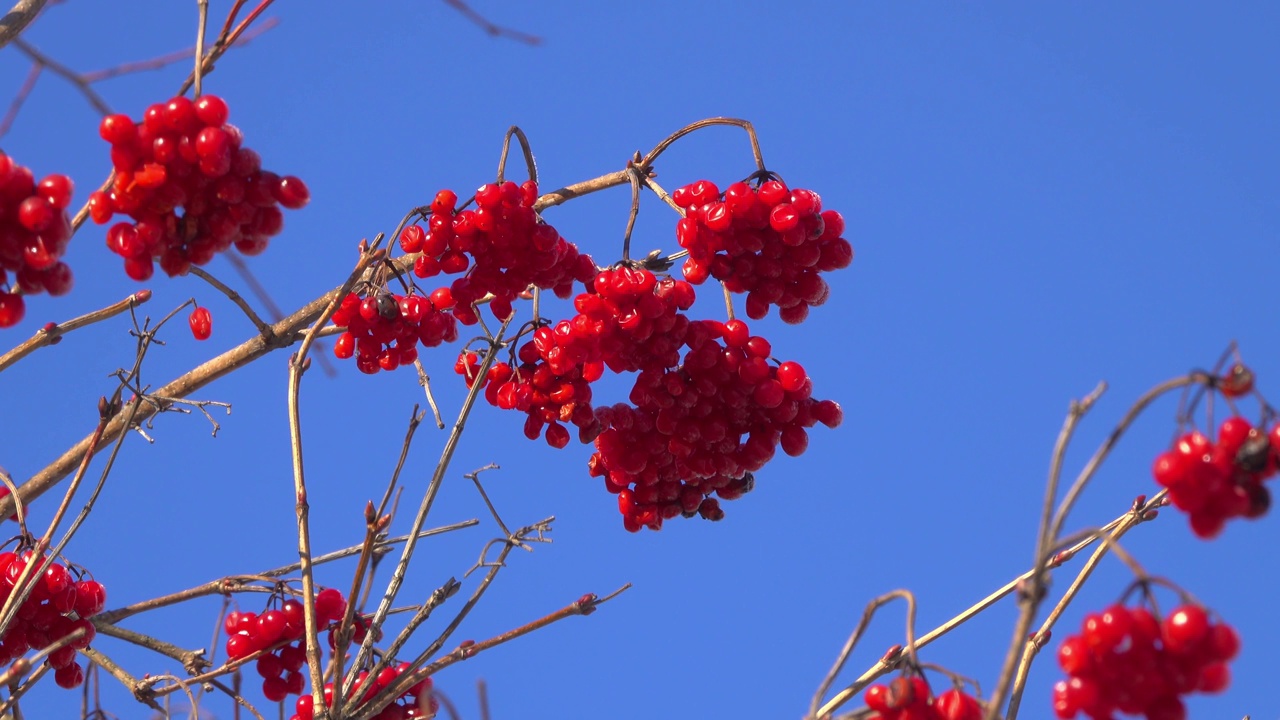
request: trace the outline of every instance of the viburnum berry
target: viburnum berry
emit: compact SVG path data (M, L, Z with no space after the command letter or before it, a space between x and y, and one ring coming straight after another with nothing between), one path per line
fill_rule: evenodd
M841 214L823 209L819 195L804 189L789 190L780 180L766 180L756 189L745 182L733 183L722 194L716 185L705 179L675 190L671 200L686 213L677 225L677 241L689 254L682 267L686 280L696 285L711 277L721 280L730 292L746 293L746 316L756 320L765 317L770 306L778 306L780 318L789 323L800 323L807 317L810 307L821 305L828 299L829 288L819 273L847 267L854 257L851 245L842 237L845 227Z
M0 151L0 329L16 325L24 318L26 308L24 296L45 293L55 296L66 294L72 288L73 278L70 268L61 260L73 233L67 210L71 200L73 185L68 177L57 174L48 175L36 184L31 170L14 162L8 155Z
M118 223L108 231L107 246L125 260L126 274L138 281L152 276L156 260L169 277L186 273L192 264L202 265L233 246L244 255L258 255L266 249L269 239L283 229L282 208L297 209L307 205L310 194L302 180L262 170L260 155L243 145L242 131L227 123L228 109L223 99L206 94L194 101L181 96L149 107L140 123L124 115L109 115L100 122L100 135L111 144L111 158L116 174L110 189L93 193L89 199L90 216L99 224L107 224L116 213L126 215L133 221Z
M454 303L450 312L466 326L478 322L473 304L487 297L490 310L500 321L509 318L512 300L531 286L555 292L558 297L569 297L574 281L585 282L596 272L594 263L541 218L533 208L538 196L537 185L530 180L521 186L509 181L483 185L476 191L476 209L456 210L457 196L452 190L440 190L431 204L431 213L426 230L412 225L401 231L399 241L405 253L420 252L412 271L419 278L466 273L448 286Z
M334 325L347 329L335 340L334 353L340 360L354 357L359 371L370 374L414 363L418 356L417 344L430 348L458 339L456 318L421 295L393 295L382 291L363 298L353 292L344 299L333 317Z
M1202 607L1186 604L1175 608L1161 623L1143 606L1127 607L1119 604L1086 616L1080 634L1068 637L1060 647L1057 661L1068 677L1053 687L1053 710L1056 717L1067 720L1081 714L1094 718L1111 716L1118 712L1155 718L1186 718L1182 697L1193 692L1220 693L1230 681L1226 664L1239 652L1239 638L1228 624L1213 622Z
M189 317L189 323L191 331L195 339L199 341L207 340L211 335L211 326L212 320L210 311L205 307L196 307L191 313Z
M105 600L105 592L100 584L90 579L75 579L83 570L54 561L39 575L29 575L24 584L31 589L29 594L0 638L0 665L6 665L31 650L42 650L61 642L63 647L48 654L48 664L54 671L56 685L69 689L77 687L83 682L83 670L75 661L77 650L87 649L96 637L96 628L88 618L101 611ZM19 589L16 585L30 565L35 570L48 559L28 549L0 552L0 597L7 598ZM71 634L79 634L74 640L64 641Z
M1262 483L1275 476L1280 462L1280 424L1276 424L1269 433L1255 427L1245 418L1237 416L1225 419L1220 425L1216 441L1195 430L1178 438L1173 448L1156 457L1152 472L1157 483L1167 488L1170 503L1188 514L1191 527L1196 536L1207 539L1219 535L1228 519L1237 517L1256 518L1266 514L1271 504L1270 491Z

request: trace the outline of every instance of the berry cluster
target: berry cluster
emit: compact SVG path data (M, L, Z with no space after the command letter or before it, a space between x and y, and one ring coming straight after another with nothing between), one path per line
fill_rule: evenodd
M76 660L77 651L89 647L96 634L96 629L89 618L103 610L106 599L104 586L92 579L77 580L66 566L55 562L49 565L42 576L30 581L32 589L26 600L18 610L14 621L0 639L0 665L6 665L32 649L39 650L46 648L78 630L83 630L82 636L48 655L47 661L54 672L55 684L66 689L78 687L84 681L84 670ZM15 585L29 564L43 563L44 558L28 549L17 553L11 551L0 553L0 604L6 602L15 589Z
M715 184L705 179L675 190L671 200L686 213L677 226L677 242L690 253L682 268L687 280L699 285L710 276L722 281L730 292L746 293L746 313L751 320L765 318L771 305L779 307L779 315L785 322L796 324L807 318L810 307L826 303L830 289L818 273L847 267L853 259L852 245L842 237L845 227L843 217L836 211L822 209L820 197L812 191L801 189L789 190L781 180L769 179L756 188L743 181L731 184L722 195Z
M488 376L484 395L490 403L504 409L515 409L528 414L524 434L534 440L544 432L548 444L560 449L569 442L569 431L559 423L577 425L580 442L592 442L604 428L591 406L591 383L600 378L606 365L615 372L632 372L645 368L661 369L676 366L690 322L682 313L694 302L694 290L687 282L656 278L649 270L623 267L598 272L585 292L575 297L576 316L549 326L539 327L517 353L520 364L495 363ZM454 368L472 384L480 359L473 353L464 354Z
M335 325L346 329L335 341L334 354L342 360L355 356L357 368L367 374L374 374L382 370L393 370L400 366L411 364L418 358L417 343L429 348L457 340L458 332L454 316L448 312L453 303L448 289L439 289L428 298L417 295L374 294L363 298L353 293L345 297L332 319Z
M268 649L256 660L256 670L263 679L262 687L264 695L269 701L279 702L289 695L300 695L305 688L305 676L302 669L306 662L303 635L305 630L303 605L300 601L290 598L283 601L278 609L270 608L259 614L251 612L231 611L224 619L224 628L227 634L226 649L229 660L234 661ZM316 622L322 627L339 620L346 611L346 601L337 589L325 589L316 594Z
M867 720L980 720L983 716L982 706L975 698L958 689L947 690L934 699L926 682L921 676L895 678L891 683L871 685L864 693L864 701L873 712Z
M373 716L372 720L428 720L435 717L439 709L439 701L432 695L433 681L429 676L412 686L398 697L395 701ZM371 699L379 692L393 683L401 675L409 669L409 663L400 663L394 666L385 668L370 683L368 672L361 672L357 676L352 692L363 701ZM314 716L314 703L312 695L308 694L298 698L295 708L295 713L289 720L312 720ZM324 687L324 701L326 706L332 707L333 683L326 683Z
M1221 532L1227 520L1235 517L1258 518L1267 512L1271 503L1270 492L1262 483L1275 475L1280 457L1280 424L1274 425L1269 434L1238 415L1226 420L1220 425L1216 442L1196 430L1180 436L1171 449L1158 456L1153 467L1155 481L1167 488L1171 504L1188 513L1193 533L1202 538L1213 538Z
M456 210L457 195L449 190L441 190L433 201L427 229L414 225L406 227L399 236L400 247L407 253L419 253L413 271L418 278L429 278L441 274L468 273L453 281L449 289L454 301L453 314L464 325L477 323L474 302L489 296L489 308L498 319L504 320L511 316L513 300L530 286L554 291L559 297L569 297L574 281L585 282L596 272L590 257L579 254L576 245L563 239L552 226L543 222L533 207L539 195L537 185L530 180L521 185L508 181L483 185L475 192L476 209Z
M72 288L73 278L70 268L60 260L71 238L73 232L66 210L70 203L73 189L72 181L62 174L50 174L37 183L31 171L0 151L0 328L13 327L25 316L25 296L47 292L55 297L65 294ZM11 284L9 271L15 274Z
M808 444L807 429L820 421L834 428L843 418L837 403L812 399L812 383L799 363L770 364L771 346L741 321L691 321L683 313L695 300L690 283L658 278L646 268L624 267L600 271L575 300L577 316L540 329L518 350L519 364L495 363L486 379L485 396L494 406L526 412L525 435L533 440L544 433L547 443L560 449L569 443L568 423L578 427L579 441L596 443L589 467L592 476L604 478L607 490L619 495L619 507L626 529L660 528L664 520L680 515L717 520L724 516L718 499L736 499L752 487L752 474L772 458L779 444L789 456L803 453ZM592 408L590 383L600 377L605 366L616 372L638 372L628 403ZM454 369L473 384L480 362L477 353L463 353Z
M606 428L595 440L596 450L589 463L591 475L604 478L606 488L617 495L625 526L633 532L643 526L659 530L663 520L680 515L719 519L723 514L713 494L731 501L751 489L753 474L771 460L779 446L790 456L802 455L808 444L807 429L819 422L833 428L840 424L843 414L836 402L811 398L812 384L801 365L788 361L775 366L766 361L771 349L763 338L751 336L742 322L692 321L685 342L687 350L679 367L640 371L630 395L632 405L618 404L597 413Z
M88 204L93 221L105 225L116 213L131 217L133 221L114 224L107 232L107 247L124 258L125 272L140 282L153 276L155 259L168 276L184 275L192 264L203 265L232 246L245 255L257 255L265 250L269 239L283 228L282 207L295 210L306 205L311 195L302 180L263 170L259 154L243 145L242 131L228 123L228 105L219 97L205 94L194 101L182 96L150 106L139 123L122 114L105 116L98 129L102 138L111 144L111 160L116 174L109 190L92 193Z
M1146 607L1116 604L1099 613L1087 614L1080 634L1069 637L1059 648L1058 663L1068 677L1053 686L1053 710L1057 717L1067 720L1081 713L1093 718L1110 718L1116 711L1161 720L1185 720L1186 710L1181 697L1193 692L1216 693L1225 689L1231 680L1227 663L1239 652L1240 638L1228 624L1212 622L1203 607L1185 603L1160 622Z

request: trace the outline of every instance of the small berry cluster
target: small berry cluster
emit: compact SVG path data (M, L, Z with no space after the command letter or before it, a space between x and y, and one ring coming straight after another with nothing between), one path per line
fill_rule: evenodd
M1203 607L1185 603L1160 622L1146 607L1116 604L1099 613L1087 614L1080 634L1069 637L1058 649L1058 663L1068 677L1053 687L1053 709L1056 717L1067 720L1081 713L1093 718L1107 718L1118 712L1161 720L1185 720L1187 711L1181 697L1194 692L1221 693L1230 683L1228 663L1239 652L1240 638L1228 624L1212 622Z
M456 210L457 195L449 190L440 190L433 201L427 229L414 225L406 227L399 236L400 247L407 253L419 253L413 271L418 278L429 278L441 274L468 273L453 281L449 289L454 301L453 314L462 324L471 325L478 321L474 305L476 301L489 297L489 308L497 319L504 320L511 316L513 301L531 285L546 290L554 290L557 296L567 299L575 281L586 282L596 271L590 257L579 254L577 247L560 236L554 227L542 221L534 208L538 195L537 185L530 180L520 185L508 181L483 185L475 192L476 209Z
M104 609L106 598L104 586L92 579L77 580L66 566L55 562L50 564L42 576L35 580L30 594L18 610L14 621L0 639L0 665L6 665L32 649L39 650L46 648L78 630L83 630L83 635L48 655L47 661L54 672L54 680L58 686L68 689L79 687L84 679L84 670L76 660L77 651L89 647L96 635L96 628L89 619ZM0 604L6 602L15 589L15 584L30 563L43 563L44 558L28 549L17 553L11 551L0 553Z
M1196 430L1180 436L1171 449L1158 456L1152 469L1157 483L1167 488L1170 501L1174 506L1188 513L1191 528L1198 537L1207 539L1218 536L1228 519L1239 517L1254 519L1265 515L1271 504L1270 492L1262 483L1275 475L1280 457L1280 424L1275 425L1268 434L1241 416L1227 418L1220 426L1216 443Z
M412 686L398 697L395 701L373 716L371 720L428 720L435 717L439 709L439 702L432 694L433 682L429 676ZM385 668L370 683L368 672L358 673L352 692L363 701L371 699L380 691L389 686L401 675L409 670L409 663L400 663L394 666ZM289 720L314 720L314 704L312 694L300 696L295 706L295 713ZM333 683L326 683L324 687L324 702L327 707L332 707L333 697Z
M925 680L918 676L895 678L891 683L871 685L864 693L864 701L873 712L867 720L979 720L983 717L982 706L975 698L956 688L946 691L934 698Z
M730 292L747 293L745 311L751 320L766 317L770 306L778 306L781 319L794 325L808 317L809 308L826 302L830 289L818 273L847 267L854 258L851 244L842 237L846 224L838 211L823 210L819 194L803 189L789 190L782 181L770 178L755 188L745 182L732 183L722 195L715 184L703 179L674 191L672 201L686 213L677 226L677 242L690 253L682 268L687 281L700 285L710 276L722 281Z
M125 272L138 282L152 277L155 259L169 277L186 273L191 264L203 265L232 246L245 255L258 255L266 249L269 239L284 228L281 208L300 209L311 199L306 185L297 178L262 170L259 154L243 145L243 134L228 122L228 105L218 96L204 95L194 101L182 96L149 107L140 123L122 114L105 116L99 127L100 136L110 144L115 177L109 190L92 193L89 200L90 215L98 224L107 224L116 213L128 215L133 221L114 224L107 232L107 247L125 259Z
M25 296L47 292L53 296L63 295L70 291L74 280L70 268L60 260L73 234L67 212L73 189L72 181L62 174L50 174L37 183L31 171L0 151L0 328L12 327L22 320L25 314ZM12 284L8 275L9 271L14 273Z
M262 688L265 697L271 702L279 702L289 695L300 695L305 688L305 676L302 669L306 662L303 635L305 631L303 604L295 598L283 600L279 609L269 608L260 613L232 611L224 618L224 628L227 634L226 649L229 660L233 661L245 658L259 651L266 651L256 660L256 670L263 679ZM346 602L340 591L330 588L319 591L316 597L317 624L322 627L339 620L346 611Z
M334 353L340 360L355 357L357 368L367 374L374 374L382 370L393 370L400 366L412 364L418 358L417 343L429 348L458 339L456 318L448 312L453 303L447 289L439 289L428 298L417 295L406 296L384 293L362 297L353 293L348 295L333 316L333 324L346 329L335 341Z

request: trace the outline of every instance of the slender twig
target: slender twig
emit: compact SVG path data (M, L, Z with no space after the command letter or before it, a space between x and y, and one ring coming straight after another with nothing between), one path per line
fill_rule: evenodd
M1085 563L1070 586L1042 624L1037 632L1023 638L1017 665L1013 678L1005 720L1016 720L1023 691L1032 661L1053 627L1107 552L1114 551L1117 555L1128 556L1116 542L1134 526L1151 518L1153 509L1163 502L1163 497L1157 497L1136 507L1109 533L1100 533L1096 535L1102 542ZM1003 699L993 694L991 701L994 706L998 699L1002 705ZM1128 558L1128 563L1133 563L1132 558ZM1140 566L1136 571L1142 573Z
M491 341L491 346L464 401L437 463L410 530L410 539L406 541L387 587L370 623L372 629L367 634L354 661L356 665L363 665L372 647L373 638L383 622L402 584L417 541L416 535L425 523L479 393L484 384L484 379L495 361L506 333L514 316L514 312L502 325L497 336Z
M819 705L868 627L876 612L884 605L896 599L903 599L907 603L906 635L907 651L913 662L918 665L916 657L916 641L914 634L916 607L914 595L907 590L895 590L872 600L868 603L858 624L847 640L840 653L812 698L810 708L810 716L817 717Z
M86 314L60 324L51 323L35 333L32 337L0 356L0 372L38 349L59 343L62 337L69 333L92 324L106 320L133 309L151 299L152 295L151 290L141 290L118 302L104 308Z
M270 341L271 326L263 321L241 295L201 268L193 265L188 272L204 280L225 295L241 309L258 331L264 335L264 339Z
M444 429L445 425L431 390L430 379L426 372L420 358L414 360L414 366L418 375L419 384L424 388L428 404L432 411L435 422L438 429Z
M291 455L296 503L298 541L304 610L306 655L315 706L315 715L323 720L328 717L328 711L323 702L323 681L321 673L321 650L318 639L319 628L315 611L315 589L310 538L309 509L304 470L299 399L302 376L308 365L306 357L318 331L326 324L350 289L369 267L383 258L385 254L381 249L368 248L362 243L359 261L344 283L333 296L305 336L297 352L291 357L287 404L289 420Z
M196 0L198 8L198 23L197 36L194 54L195 63L193 72L194 80L194 96L199 97L202 93L203 62L205 37L208 11L208 0Z
M532 46L540 45L542 41L540 37L494 24L473 9L464 0L444 0L446 4L458 11L492 37L505 37Z
M554 612L489 639L472 643L465 642L453 651L436 661L419 669L406 671L364 706L356 720L366 720L381 709L378 704L384 706L393 698L414 684L453 664L473 657L484 651L541 629L569 617L590 615L601 605L616 597L632 586L628 583L602 598L592 593L586 594L572 603Z
M915 647L918 651L964 624L1002 599L1022 587L1035 572L1033 567L1008 582L969 607L916 639ZM815 718L827 718L839 708L854 698L869 684L898 666L902 659L900 651L887 655L879 660L850 684L839 691L822 705L815 714ZM1097 542L1100 533L1111 532L1131 517L1131 513L1127 512L1105 525L1096 533L1092 533L1073 545L1057 553L1052 564L1057 566L1070 560L1081 550ZM1146 507L1153 508L1163 501L1163 492L1149 500Z

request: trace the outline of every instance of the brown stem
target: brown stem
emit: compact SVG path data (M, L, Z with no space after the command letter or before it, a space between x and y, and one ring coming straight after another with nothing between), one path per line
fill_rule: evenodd
M0 20L0 48L2 48L18 37L35 18L46 4L47 0L19 0Z
M51 323L35 333L32 337L0 356L0 372L38 349L60 342L63 336L77 329L111 318L128 311L150 300L152 295L150 290L142 290L118 302L99 310L94 311L60 324Z

